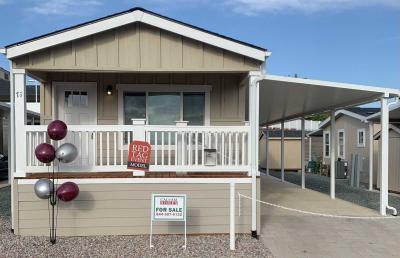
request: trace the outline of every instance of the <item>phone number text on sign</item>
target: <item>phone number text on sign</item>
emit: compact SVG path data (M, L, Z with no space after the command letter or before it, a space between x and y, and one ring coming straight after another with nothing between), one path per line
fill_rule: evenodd
M168 221L184 221L186 218L186 195L172 195L152 194L152 220L155 221L159 220Z

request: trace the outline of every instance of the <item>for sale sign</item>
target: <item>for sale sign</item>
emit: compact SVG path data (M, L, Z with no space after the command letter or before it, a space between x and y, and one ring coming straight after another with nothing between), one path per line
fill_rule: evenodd
M156 194L152 194L152 221L186 221L186 195Z
M140 141L132 141L129 145L128 159L127 166L128 169L140 170L147 171L149 168L150 159L151 155L151 146L148 142Z

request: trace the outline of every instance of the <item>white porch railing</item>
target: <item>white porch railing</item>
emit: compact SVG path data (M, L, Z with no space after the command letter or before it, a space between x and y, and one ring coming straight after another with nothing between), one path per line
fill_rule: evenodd
M75 144L79 152L78 158L74 162L67 164L60 164L60 171L83 172L99 172L132 171L127 169L128 143L133 140L143 138L150 143L152 147L150 171L189 172L228 172L249 171L249 126L181 126L125 125L72 125L68 127L68 133L65 139L57 142L50 140L46 132L47 126L43 125L37 126L25 126L27 148L26 159L26 173L51 171L51 167L37 161L34 152L37 145L44 142L53 144L56 148L63 143L68 142ZM206 153L208 149L214 149L216 153L215 164L207 163ZM137 135L139 131L144 132L144 136Z

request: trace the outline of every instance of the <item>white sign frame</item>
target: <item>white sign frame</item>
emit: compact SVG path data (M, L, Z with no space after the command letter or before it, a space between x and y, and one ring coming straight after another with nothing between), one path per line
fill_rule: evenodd
M183 221L184 223L184 244L182 248L186 249L187 241L187 195L185 194L152 194L151 199L151 208L150 237L150 248L152 248L155 246L152 244L153 226L153 222L156 221ZM183 198L183 218L181 219L177 219L167 218L163 219L155 218L154 214L155 210L155 198L157 197L174 197Z

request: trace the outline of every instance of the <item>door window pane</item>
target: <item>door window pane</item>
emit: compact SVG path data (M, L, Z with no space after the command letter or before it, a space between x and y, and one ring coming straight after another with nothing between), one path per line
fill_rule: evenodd
M124 124L132 124L132 120L130 120L134 118L139 119L145 119L146 117L146 97L145 93L137 93L127 92L125 93L124 94Z
M148 121L150 125L175 125L175 121L180 120L180 112L181 100L180 93L175 93L171 92L163 93L165 92L159 93L156 92L148 94Z
M205 111L205 97L204 93L184 93L183 96L183 119L184 121L188 121L188 125L204 125Z

